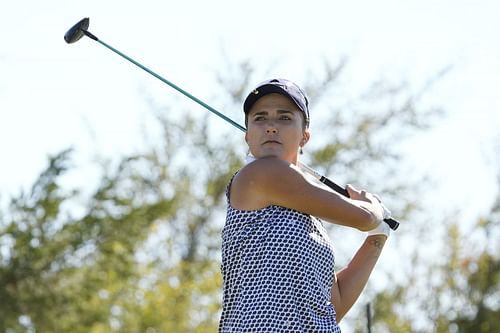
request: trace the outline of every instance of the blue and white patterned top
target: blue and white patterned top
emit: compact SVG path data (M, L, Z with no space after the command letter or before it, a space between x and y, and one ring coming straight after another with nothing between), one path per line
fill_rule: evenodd
M334 255L332 245L320 220L308 215L280 206L270 206L259 210L245 211L235 209L229 203L229 190L227 196L228 207L226 221L222 234L223 309L219 329L220 333L235 332L291 332L338 333L341 329L337 326L335 309L330 301L334 270Z

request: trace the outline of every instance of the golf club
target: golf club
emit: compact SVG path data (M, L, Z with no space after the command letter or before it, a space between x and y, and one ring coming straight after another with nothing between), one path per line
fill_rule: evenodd
M64 36L65 41L69 44L76 42L84 36L86 36L102 45L155 77L205 108L214 114L218 116L240 130L246 133L246 128L236 122L194 96L141 64L104 42L88 31L89 23L89 18L84 18L69 29ZM347 190L317 172L313 169L299 162L299 167L319 181L343 196L349 197ZM390 226L391 229L396 230L399 226L399 222L390 217L383 220Z

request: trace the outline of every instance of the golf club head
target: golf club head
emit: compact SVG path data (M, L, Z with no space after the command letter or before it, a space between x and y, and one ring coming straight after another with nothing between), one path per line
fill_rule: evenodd
M65 41L69 44L77 41L82 38L85 34L84 31L88 31L87 30L89 26L89 18L85 18L81 20L68 30L64 36Z

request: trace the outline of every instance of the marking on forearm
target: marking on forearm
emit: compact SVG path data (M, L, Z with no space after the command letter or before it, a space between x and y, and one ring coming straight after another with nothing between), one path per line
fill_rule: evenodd
M380 237L375 237L369 241L369 244L372 245L377 248L381 250L383 248L385 241L385 239L381 239Z

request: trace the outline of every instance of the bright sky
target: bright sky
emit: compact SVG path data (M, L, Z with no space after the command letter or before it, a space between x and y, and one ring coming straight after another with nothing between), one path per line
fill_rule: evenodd
M486 166L483 154L490 152L500 119L498 91L500 87L500 45L498 41L500 5L498 1L430 0L408 1L392 0L370 1L200 1L104 1L90 0L81 2L24 0L11 2L3 7L0 17L0 155L3 159L0 175L0 192L3 199L30 185L46 164L47 156L70 146L76 149L78 161L89 160L95 151L111 157L140 150L143 143L142 131L152 119L146 96L161 101L170 100L179 94L88 38L68 46L63 40L64 33L82 17L90 17L90 31L109 44L156 71L209 104L217 100L215 75L229 58L234 65L243 59L250 59L265 75L291 78L300 84L309 70L320 70L324 58L335 63L345 55L349 60L342 78L342 89L354 95L361 93L374 81L383 78L396 82L407 81L417 90L432 76L450 65L451 70L428 94L426 100L429 105L442 106L450 115L432 135L423 137L414 150L416 164L442 174L444 190L474 188L474 197L482 184L493 194L492 169ZM471 194L464 191L455 204L466 204ZM213 105L225 112L223 105Z

